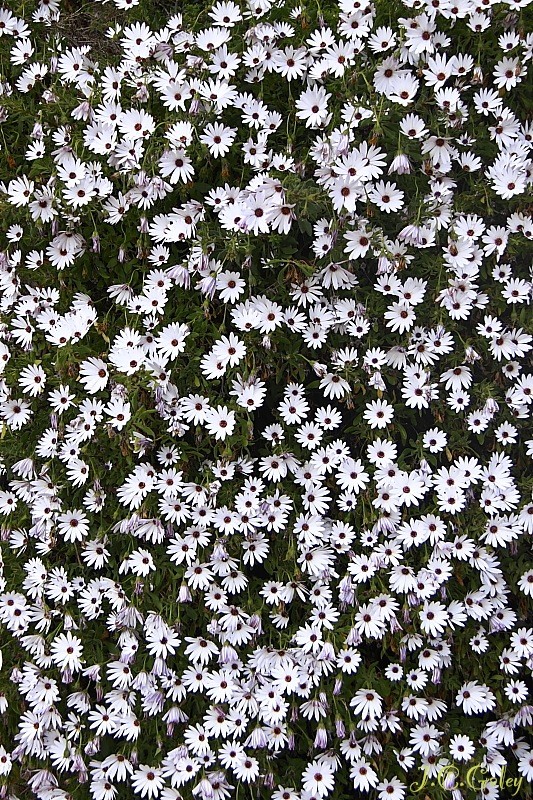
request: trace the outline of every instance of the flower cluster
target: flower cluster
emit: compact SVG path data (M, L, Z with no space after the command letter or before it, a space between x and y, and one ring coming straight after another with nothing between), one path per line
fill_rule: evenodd
M432 797L466 798L460 773L476 763L484 773L478 797L496 800L508 769L525 797L533 775L531 672L533 667L533 529L531 320L533 224L527 200L533 181L532 126L527 120L527 75L533 55L526 0L341 0L314 7L270 0L217 0L203 12L193 2L171 17L141 0L94 3L78 14L63 0L33 0L0 9L1 240L0 259L0 644L0 796L18 800L28 788L38 800L141 798L218 800L251 794L273 800L317 800L362 794L380 800L408 800L414 780L454 767Z

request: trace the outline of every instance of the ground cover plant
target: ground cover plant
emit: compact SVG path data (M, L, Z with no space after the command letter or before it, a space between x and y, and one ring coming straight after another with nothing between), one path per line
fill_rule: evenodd
M532 332L531 105L532 20L525 0L341 0L336 2L251 0L178 5L140 1L15 0L0 9L0 798L273 799L278 800L529 797L533 775L531 671L533 666Z

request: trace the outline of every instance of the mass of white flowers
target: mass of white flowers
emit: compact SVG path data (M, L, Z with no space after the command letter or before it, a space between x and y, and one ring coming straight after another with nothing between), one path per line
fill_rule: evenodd
M182 4L182 14L145 0L14 0L0 10L0 798L48 800L226 800L339 800L363 796L378 800L527 798L533 781L533 697L533 519L532 222L531 21L527 0L312 0L245 0Z

